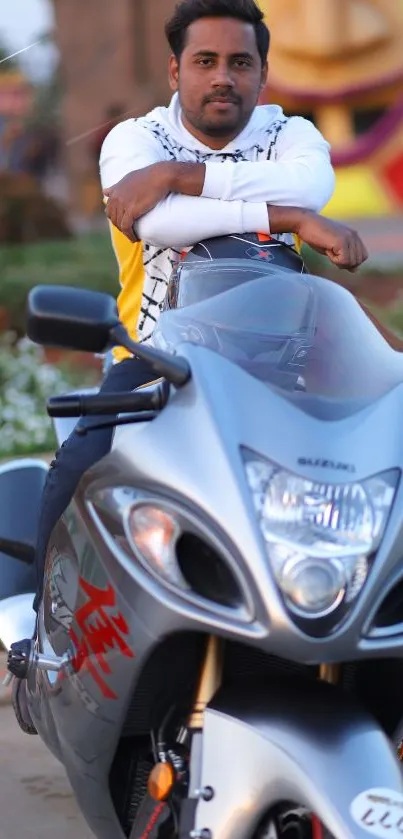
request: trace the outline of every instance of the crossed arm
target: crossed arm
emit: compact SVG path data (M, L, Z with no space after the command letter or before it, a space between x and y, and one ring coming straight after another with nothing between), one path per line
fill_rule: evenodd
M108 199L107 214L111 222L132 241L140 240L162 248L183 248L210 237L252 232L273 233L295 233L311 247L324 254L337 266L354 270L369 257L365 247L355 231L316 214L330 199L334 186L334 174L331 166L328 146L313 126L301 119L303 126L309 125L308 135L296 146L294 138L288 137L288 146L283 144L280 161L207 163L188 163L161 159L162 147L158 139L134 122L117 126L107 138L102 149L100 165L103 190Z
M330 161L328 145L314 127L301 118L291 134L286 127L281 135L281 161L185 163L161 159L163 148L159 140L143 127L132 121L118 125L106 139L102 150L100 164L102 186L106 195L110 197L110 189L122 181L121 194L124 188L122 179L127 179L124 198L125 212L117 214L113 221L129 238L133 238L133 225L138 238L160 247L184 247L207 237L254 231L271 232L267 205L292 206L318 211L328 202L334 189L334 175Z

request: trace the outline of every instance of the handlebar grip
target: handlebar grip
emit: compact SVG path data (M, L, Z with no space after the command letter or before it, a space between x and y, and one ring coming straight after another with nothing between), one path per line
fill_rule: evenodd
M47 412L50 417L77 417L81 415L81 400L77 397L51 397L47 403Z
M85 396L76 395L53 397L48 400L47 410L49 417L72 417L106 415L117 415L121 413L129 413L153 410L158 411L162 406L162 391L157 388L151 392L131 392L104 394Z

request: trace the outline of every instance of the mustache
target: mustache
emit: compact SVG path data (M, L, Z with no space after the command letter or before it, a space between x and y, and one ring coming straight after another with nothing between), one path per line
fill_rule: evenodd
M232 103L237 105L241 104L241 98L235 94L231 93L222 92L221 94L217 93L206 96L203 100L203 105L215 102L220 102L224 101Z

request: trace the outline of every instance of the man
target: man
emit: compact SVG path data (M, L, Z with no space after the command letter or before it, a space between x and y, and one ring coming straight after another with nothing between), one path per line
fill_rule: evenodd
M127 120L113 129L103 144L100 163L101 175L120 273L122 289L119 299L120 316L131 335L144 341L150 339L163 302L170 273L183 248L208 237L236 233L257 232L277 234L291 241L294 233L342 267L356 269L368 255L355 232L315 215L330 199L335 184L327 144L311 123L299 118L287 119L277 106L256 107L261 90L266 85L269 34L255 0L182 0L165 28L172 51L168 76L175 95L169 108L158 108L140 120ZM82 474L110 450L113 433L110 429L91 430L84 438L74 432L56 456L45 487L37 548L38 592L34 605L37 610L40 600L46 549L54 526L71 499ZM148 366L119 349L103 383L102 392L129 391L153 378ZM17 702L17 714L26 731L30 728L22 693ZM94 417L79 424L94 425Z
M150 337L164 297L167 278L182 247L211 236L247 232L298 233L314 246L321 247L339 267L355 268L367 256L358 237L305 213L292 213L290 206L319 212L326 204L334 191L334 176L330 161L329 146L311 123L301 118L287 119L277 106L256 107L259 96L267 81L269 36L261 11L252 0L183 0L165 28L172 51L168 76L175 95L169 108L157 108L143 119L126 121L117 126L104 141L100 163L102 184L108 200L107 214L113 225L113 237L120 267L122 290L119 300L120 314L134 337L146 340ZM133 222L137 236L144 244L144 268L143 248L129 249L128 240L134 241ZM137 258L137 278L131 262Z

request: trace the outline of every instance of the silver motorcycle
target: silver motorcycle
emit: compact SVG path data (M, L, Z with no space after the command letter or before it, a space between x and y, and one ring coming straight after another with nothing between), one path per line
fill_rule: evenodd
M111 453L84 475L72 502L54 530L47 553L44 588L35 631L17 644L19 627L7 626L10 672L25 679L30 712L40 736L65 767L82 812L98 839L264 839L365 839L369 835L394 839L403 835L403 787L399 743L402 711L403 599L403 487L403 358L352 294L337 284L261 256L256 258L185 262L176 271L151 345L133 343L119 321L114 300L102 294L66 288L36 287L29 299L28 335L37 342L100 353L117 343L151 364L156 376L151 385L126 394L72 394L51 399L48 406L61 444L81 414L94 414L97 423L116 425ZM30 495L33 514L21 507L25 466L15 464L0 478L12 517L0 516L0 549L14 562L31 563L42 473Z

